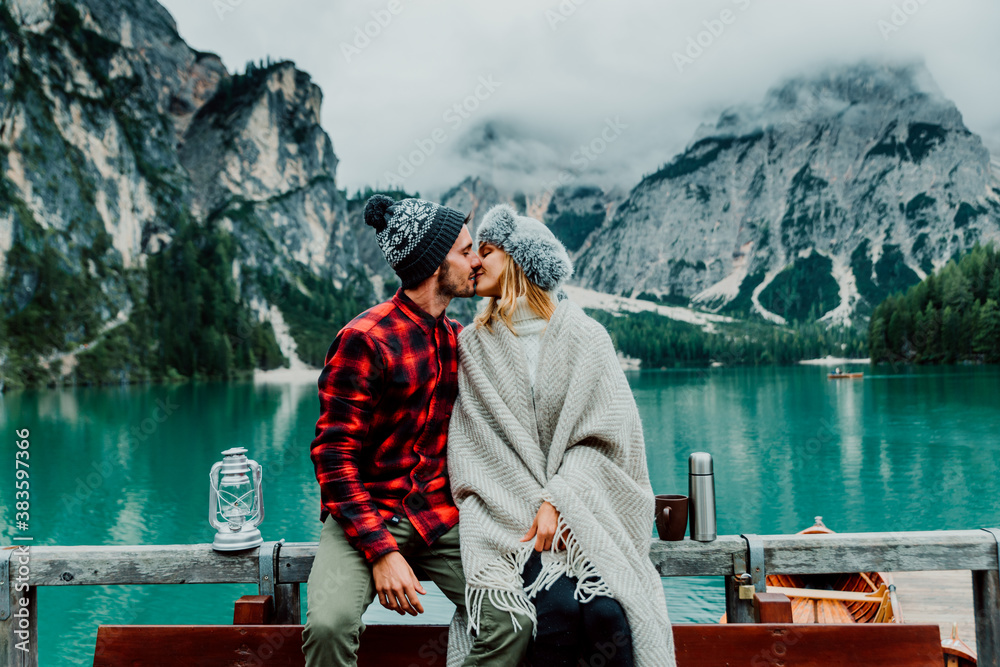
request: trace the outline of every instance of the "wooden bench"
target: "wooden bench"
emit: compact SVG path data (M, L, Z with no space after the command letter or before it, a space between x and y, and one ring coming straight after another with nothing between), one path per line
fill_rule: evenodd
M948 570L971 571L976 650L980 667L1000 667L1000 572L997 567L1000 530L917 531L823 535L721 535L713 542L650 540L650 559L662 577L720 577L724 579L727 618L744 623L755 621L752 601L738 598L743 574L751 574L756 593L765 594L767 573L792 573L802 575L842 572L902 572ZM24 591L14 588L19 572L20 546L0 546L0 586L6 585L6 593L0 596L0 664L12 667L38 667L36 640L23 651L23 636L38 637L39 621L52 611L39 604L37 592L44 587L125 585L256 584L260 595L274 594L274 625L301 624L299 588L308 580L317 548L316 542L291 543L279 541L244 551L222 553L214 551L211 544L32 546L30 550L30 586ZM105 665L125 633L107 628L101 634ZM366 633L367 645L378 644L381 630ZM677 627L678 645L685 651L684 629ZM20 606L32 610L26 619L13 614ZM403 666L431 662L416 655ZM702 634L716 632L709 626L696 627ZM763 623L781 623L775 618L760 618ZM758 656L753 661L759 665L770 664Z
M673 628L678 667L727 667L738 664L753 667L942 667L944 659L937 625L889 624L815 625L767 622L774 619L790 620L791 609L786 596L758 593L755 606L758 624L675 624ZM180 665L187 667L303 667L301 625L269 624L274 609L270 596L243 596L236 606L233 625L192 626L174 625L105 625L98 628L94 667L161 667ZM447 650L448 628L443 625L372 625L365 629L358 658L360 667L411 667L444 665Z

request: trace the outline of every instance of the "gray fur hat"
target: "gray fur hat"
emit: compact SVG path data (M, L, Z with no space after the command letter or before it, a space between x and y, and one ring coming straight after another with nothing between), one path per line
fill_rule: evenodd
M518 215L515 209L507 204L500 204L491 208L486 214L477 231L477 247L484 243L490 243L503 249L521 267L528 279L544 290L550 291L556 288L573 274L573 266L565 248L546 225L532 218Z

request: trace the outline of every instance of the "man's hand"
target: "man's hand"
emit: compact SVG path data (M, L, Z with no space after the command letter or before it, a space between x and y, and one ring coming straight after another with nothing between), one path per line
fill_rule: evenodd
M413 616L423 613L424 610L417 594L425 595L426 592L403 556L397 551L392 551L377 559L373 565L373 578L380 603L386 608L393 610L402 615L407 613Z
M535 551L544 551L551 548L560 515L557 509L546 500L540 507L530 528L520 541L525 542L535 537ZM564 540L567 530L556 545L556 550L561 550L564 546Z

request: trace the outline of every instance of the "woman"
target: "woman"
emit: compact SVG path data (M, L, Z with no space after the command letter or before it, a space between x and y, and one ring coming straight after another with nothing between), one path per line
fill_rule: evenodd
M470 630L476 630L483 596L518 620L535 622L535 639L527 657L528 664L550 666L586 664L668 667L675 664L672 637L660 578L648 555L655 502L648 478L642 429L636 405L606 330L567 299L558 285L572 274L572 265L563 246L542 222L518 215L510 206L498 205L487 213L476 235L483 266L477 278L477 294L488 298L475 322L460 333L459 393L449 426L448 461L453 494L460 509L460 531Z

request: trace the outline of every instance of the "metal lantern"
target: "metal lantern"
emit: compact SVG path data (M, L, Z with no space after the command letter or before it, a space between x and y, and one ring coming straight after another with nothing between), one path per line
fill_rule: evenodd
M247 449L238 446L222 452L224 459L211 467L210 478L209 522L217 531L213 544L214 549L220 551L232 551L252 548L260 545L264 541L257 527L262 523L264 516L262 489L262 468L257 462L246 458ZM253 473L252 481L248 474L252 469ZM217 478L221 469L221 481Z

